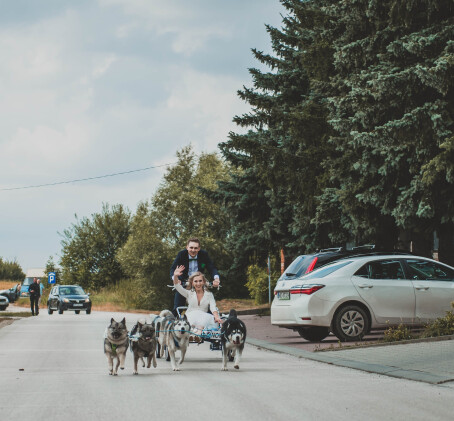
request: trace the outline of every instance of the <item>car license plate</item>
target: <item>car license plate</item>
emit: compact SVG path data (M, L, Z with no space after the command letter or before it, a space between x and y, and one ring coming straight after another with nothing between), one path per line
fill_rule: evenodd
M83 304L73 304L74 307L78 306L79 307L83 306Z
M290 295L289 291L280 291L282 292L278 292L277 296L279 300L288 300L290 299Z

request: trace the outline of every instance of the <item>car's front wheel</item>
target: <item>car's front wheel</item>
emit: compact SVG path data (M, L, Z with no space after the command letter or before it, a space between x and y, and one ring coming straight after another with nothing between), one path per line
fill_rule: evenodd
M63 309L60 304L58 307L58 312L59 314L63 314Z
M51 314L49 315L53 314L53 310L50 308L50 305L48 305L48 314Z
M333 319L332 326L332 331L340 341L346 342L358 341L362 340L365 334L369 331L370 325L370 321L369 317L364 309L356 305L347 305L347 306L340 308L336 313Z
M319 342L326 338L329 334L330 330L326 327L305 327L303 328L298 328L297 330L300 336L305 339L311 342Z
M75 314L80 314L80 310L75 310Z
M90 308L86 310L86 314L88 315L91 314L91 308Z

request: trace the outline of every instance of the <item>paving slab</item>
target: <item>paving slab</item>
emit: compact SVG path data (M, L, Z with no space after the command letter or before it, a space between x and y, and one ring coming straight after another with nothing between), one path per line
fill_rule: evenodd
M338 340L329 337L320 343L311 343L301 338L293 331L272 326L268 316L241 316L248 329L248 337L247 342L257 347L326 363L384 375L435 384L444 384L450 387L454 387L454 341L452 336L444 338L431 338L415 343L405 343L377 344L376 338L370 339L365 343L372 346L364 346L364 342L356 348L339 348Z

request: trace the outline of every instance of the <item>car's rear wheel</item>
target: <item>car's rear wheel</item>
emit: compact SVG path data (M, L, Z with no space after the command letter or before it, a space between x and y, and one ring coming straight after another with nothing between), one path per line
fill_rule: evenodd
M75 314L80 314L80 310L75 310Z
M305 339L311 342L319 342L326 338L329 334L330 330L326 327L305 327L303 328L298 328L297 330L300 336Z
M53 310L50 308L50 304L48 304L48 314L51 314L49 315L53 314Z
M365 310L359 306L355 305L347 305L347 306L340 308L336 313L333 319L332 326L332 331L340 341L346 342L358 341L362 340L365 334L369 331L370 325L370 320Z
M63 309L60 304L58 307L58 312L59 314L63 314Z

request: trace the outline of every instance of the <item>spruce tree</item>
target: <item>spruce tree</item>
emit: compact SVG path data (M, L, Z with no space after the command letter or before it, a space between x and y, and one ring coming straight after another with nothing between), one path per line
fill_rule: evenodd
M236 228L229 239L237 246L235 268L244 270L251 257L256 256L262 263L269 252L277 253L280 248L284 248L287 255L300 254L321 245L329 245L330 241L326 231L316 229L311 222L315 215L318 199L328 179L322 165L323 160L332 153L332 148L328 143L331 129L327 121L328 112L324 95L332 68L332 47L321 34L320 28L330 24L320 7L313 7L312 2L288 0L282 2L288 11L288 16L284 17L281 30L267 25L274 56L252 49L254 57L271 70L265 72L255 69L250 69L253 85L238 92L239 96L251 106L251 112L234 118L239 127L250 129L244 134L231 133L228 140L219 146L226 160L236 169L232 182L220 184L216 199L223 202Z
M452 1L432 0L345 0L332 3L326 11L342 30L334 41L335 73L332 79L330 102L330 121L336 133L331 139L340 155L326 162L331 174L331 188L324 191L323 199L319 209L329 210L334 214L341 211L345 227L361 240L376 239L384 245L396 245L399 232L406 231L419 252L426 254L430 251L433 230L437 230L441 236L450 235L451 239L443 239L442 244L452 244L454 188L451 163L453 127L454 6Z

